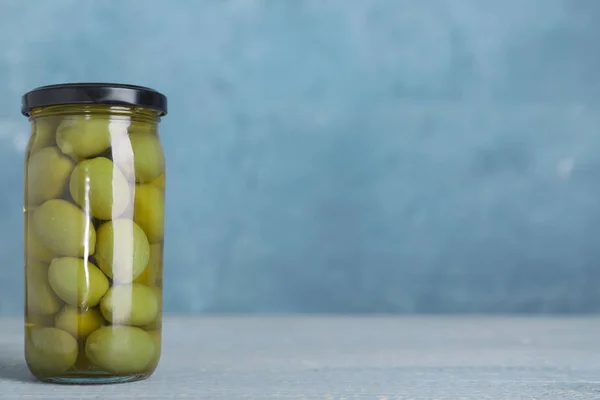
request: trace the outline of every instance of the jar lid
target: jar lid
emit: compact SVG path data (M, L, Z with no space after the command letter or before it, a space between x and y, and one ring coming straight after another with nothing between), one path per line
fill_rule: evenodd
M125 84L105 83L68 83L39 87L28 92L22 98L21 113L28 117L34 108L57 105L80 104L93 104L142 107L158 110L162 116L167 114L167 97L157 91L146 87Z

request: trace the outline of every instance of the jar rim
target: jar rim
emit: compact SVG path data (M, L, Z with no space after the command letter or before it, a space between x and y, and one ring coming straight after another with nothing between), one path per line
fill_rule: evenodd
M22 96L21 113L29 117L33 109L46 106L65 105L75 105L79 104L86 105L96 104L101 105L112 105L149 108L158 111L162 117L167 114L167 99L165 95L153 89L147 87L127 84L113 83L89 82L85 83L66 83L43 86L33 89Z

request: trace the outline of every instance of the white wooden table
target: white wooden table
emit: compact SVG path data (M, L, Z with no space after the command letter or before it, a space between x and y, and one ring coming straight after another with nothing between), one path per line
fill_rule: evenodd
M68 386L36 383L30 376L22 360L22 319L1 319L0 350L0 399L275 399L337 400L370 399L450 399L454 400L509 399L600 399L600 318L408 317L172 317L165 318L163 355L160 367L152 378L136 383L95 386Z

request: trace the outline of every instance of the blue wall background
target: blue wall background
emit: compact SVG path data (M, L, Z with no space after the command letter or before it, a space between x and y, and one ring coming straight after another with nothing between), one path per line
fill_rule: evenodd
M172 312L594 312L600 311L600 38L600 2L592 0L277 0L197 0L157 1L0 0L0 314L22 313L22 162L29 124L19 113L20 95L35 86L66 81L117 81L152 86L169 95L171 111L161 127L169 166L165 309Z

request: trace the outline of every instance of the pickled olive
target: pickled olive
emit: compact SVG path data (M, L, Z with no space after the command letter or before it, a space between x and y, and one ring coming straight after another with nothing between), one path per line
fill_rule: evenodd
M88 261L82 259L69 257L54 258L50 265L48 273L48 279L51 287L58 297L70 305L83 308L96 306L100 301L101 297L106 293L109 287L109 283L106 277L95 265Z
M55 313L59 310L61 303L51 288L48 282L48 266L44 263L33 261L29 261L26 265L26 307L28 312L40 315L50 315Z
M93 255L95 251L96 239L96 232L94 226L84 212L76 206L64 200L58 199L53 199L44 203L33 212L33 227L36 235L40 242L56 255L61 256L78 256Z
M134 221L144 230L150 244L162 241L164 234L164 193L159 189L153 185L149 184L136 184L134 206Z
M148 331L161 329L162 325L162 290L158 287L154 286L150 286L150 288L155 294L157 298L158 302L158 311L156 316L152 322L146 324L139 327Z
M149 260L147 265L142 274L137 277L134 281L136 283L142 283L150 286L155 285L162 281L162 245L159 243L150 245L150 251Z
M157 349L154 341L150 334L140 328L122 325L120 326L111 326L103 327L91 333L87 339L85 345L85 352L90 361L96 365L110 372L118 374L134 374L144 372L155 357Z
M163 172L165 167L163 151L158 136L150 133L130 133L129 138L131 144L134 160L134 171L136 182L143 183L150 182L160 176Z
M79 310L78 308L71 306L65 306L56 316L55 323L55 327L63 330L71 334L76 339L84 339L92 332L98 329L103 325L104 321L100 312L97 308L90 308L86 310Z
M57 129L56 137L57 145L64 154L69 156L74 159L82 159L91 157L100 154L108 149L111 144L111 133L115 135L126 132L126 125L118 121L112 121L104 116L98 116L84 115L70 117L63 119Z
M161 331L159 330L152 330L147 332L149 333L149 334L152 338L156 347L155 355L150 364L149 364L152 368L153 370L158 364L160 359L161 353Z
M165 173L163 172L159 177L150 182L152 184L157 187L163 191L165 190Z
M126 210L130 203L132 195L132 191L125 177L119 169L115 167L112 161L104 157L98 157L80 162L74 169L71 175L69 187L72 198L81 208L85 210L89 203L89 208L92 216L97 219L106 220L117 218Z
M149 324L155 320L159 311L159 299L155 292L150 288L142 284L135 283L133 284L115 286L111 288L101 300L100 307L103 316L114 325L130 325L139 326Z
M53 375L63 373L74 365L78 354L78 348L77 341L70 334L63 330L51 327L43 327L41 328L29 328L26 332L26 340L25 353L27 363L32 372L43 375Z
M129 283L142 274L148 263L150 252L149 250L150 246L147 238L144 232L135 222L125 219L117 219L103 224L98 228L96 251L95 258L99 267L106 275L114 280L118 284Z
M73 161L64 155L55 147L46 147L31 155L28 161L27 174L27 197L26 201L29 206L33 206L38 205L47 200L59 197L63 191L66 183L74 167Z
M55 145L55 133L59 118L55 117L37 118L33 123L33 134L30 141L29 153L32 153L43 148Z
M46 262L50 262L54 258L54 254L39 240L33 228L33 221L32 217L29 212L26 217L27 220L25 236L26 234L26 254L27 260L33 259Z

